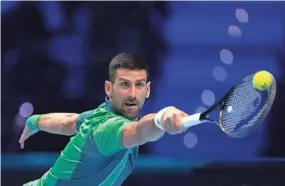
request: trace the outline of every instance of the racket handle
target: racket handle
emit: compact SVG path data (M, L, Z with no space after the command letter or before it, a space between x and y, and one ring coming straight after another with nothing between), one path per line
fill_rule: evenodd
M201 120L200 119L201 113L197 113L186 117L182 119L183 121L183 125L185 129L199 124L205 122Z

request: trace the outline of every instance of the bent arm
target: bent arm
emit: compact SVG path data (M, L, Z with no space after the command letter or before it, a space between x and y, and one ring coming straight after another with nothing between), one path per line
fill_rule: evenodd
M145 116L142 119L135 123L127 126L123 129L121 138L122 146L126 148L131 148L136 146L146 144L144 143L156 141L161 138L164 134L165 132L157 127L156 126L154 122L154 118L156 114L149 114Z
M51 113L49 114L45 114L41 115L38 121L38 126L39 130L55 134L67 135L67 136L76 134L77 133L76 122L79 116L79 114L73 113Z

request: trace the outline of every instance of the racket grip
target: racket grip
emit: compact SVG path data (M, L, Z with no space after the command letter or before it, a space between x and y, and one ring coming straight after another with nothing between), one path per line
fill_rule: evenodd
M182 119L183 123L183 125L185 129L199 124L204 122L200 120L201 113L197 113L186 117Z

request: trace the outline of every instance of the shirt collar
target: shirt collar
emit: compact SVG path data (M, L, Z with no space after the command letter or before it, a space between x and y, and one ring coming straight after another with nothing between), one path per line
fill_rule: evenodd
M109 112L111 112L117 115L121 115L113 106L109 100L109 98L107 97L105 98L105 102L106 110Z

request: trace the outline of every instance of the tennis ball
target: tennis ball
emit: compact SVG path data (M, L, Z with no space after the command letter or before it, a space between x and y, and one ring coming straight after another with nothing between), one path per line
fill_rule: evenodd
M256 73L255 74L252 81L254 87L258 90L265 90L269 89L269 88L271 85L273 80L272 77L273 77L272 74L266 71L260 71Z

